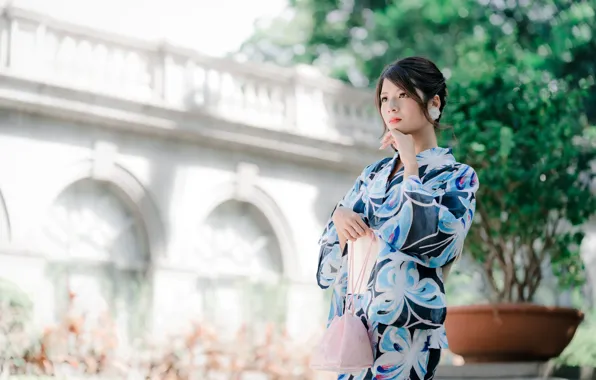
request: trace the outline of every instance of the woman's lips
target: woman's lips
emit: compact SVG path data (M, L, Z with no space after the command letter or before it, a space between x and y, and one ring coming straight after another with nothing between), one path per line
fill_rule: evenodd
M392 124L396 124L400 122L402 120L399 118L393 118L389 120L389 123Z

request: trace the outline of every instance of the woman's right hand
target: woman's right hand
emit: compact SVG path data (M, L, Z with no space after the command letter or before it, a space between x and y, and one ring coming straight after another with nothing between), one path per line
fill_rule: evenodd
M343 207L338 207L333 214L332 219L337 231L340 236L344 236L347 240L354 241L361 237L363 237L371 234L372 230L366 225L361 216L349 208Z

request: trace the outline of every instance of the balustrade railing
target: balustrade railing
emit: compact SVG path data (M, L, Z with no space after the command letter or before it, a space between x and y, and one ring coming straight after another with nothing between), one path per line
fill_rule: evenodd
M144 102L191 111L202 111L222 119L263 128L293 133L323 140L367 142L378 138L380 130L371 92L354 88L320 74L310 67L283 68L268 64L242 63L230 59L209 57L194 51L173 46L137 40L59 21L19 8L7 7L2 10L0 33L0 70L27 79L70 87L140 102Z

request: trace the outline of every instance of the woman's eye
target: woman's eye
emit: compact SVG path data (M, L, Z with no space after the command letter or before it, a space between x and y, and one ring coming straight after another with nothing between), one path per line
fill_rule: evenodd
M400 93L399 97L402 98L406 98L407 96L407 94L405 93Z
M386 96L382 96L384 97L380 97L382 98L380 99L382 103L386 102L387 101L387 97Z

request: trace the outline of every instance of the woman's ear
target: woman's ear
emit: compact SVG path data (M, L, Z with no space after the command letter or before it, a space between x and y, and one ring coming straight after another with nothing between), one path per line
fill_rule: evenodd
M435 95L431 100L431 106L432 106L436 107L440 109L441 107L441 101L439 96L437 95Z

